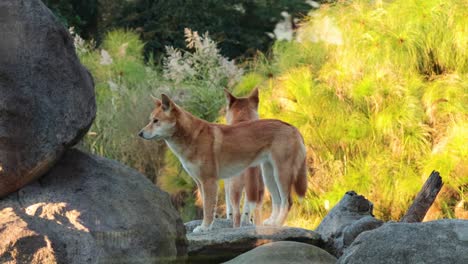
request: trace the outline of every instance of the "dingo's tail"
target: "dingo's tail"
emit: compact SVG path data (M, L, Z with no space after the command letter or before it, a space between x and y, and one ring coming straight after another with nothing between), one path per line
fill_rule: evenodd
M307 189L307 171L306 160L304 157L304 160L301 165L301 166L296 175L296 177L294 181L294 187L296 194L300 197L304 197L306 193Z

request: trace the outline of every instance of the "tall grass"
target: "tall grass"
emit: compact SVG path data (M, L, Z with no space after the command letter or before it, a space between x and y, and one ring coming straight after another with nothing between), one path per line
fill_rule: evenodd
M468 7L468 2L452 0L404 1L399 0L390 2L374 1L349 1L323 6L301 25L293 42L276 42L269 56L260 55L252 66L254 72L246 76L236 89L241 93L257 85L261 85L260 114L261 118L279 118L297 126L304 136L311 161L308 166L315 167L316 174L310 177L310 188L306 199L294 212L289 224L314 227L347 190L355 190L373 201L377 217L387 220L400 218L432 170L439 170L446 185L436 205L445 210L428 217L456 217L454 205L467 200L468 184L468 52L468 18L464 14Z

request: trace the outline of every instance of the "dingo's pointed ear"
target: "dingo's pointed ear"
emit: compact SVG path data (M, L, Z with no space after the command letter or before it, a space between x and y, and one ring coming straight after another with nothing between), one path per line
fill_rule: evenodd
M224 88L224 92L226 97L226 102L227 100L228 107L231 107L233 103L234 103L237 98L230 93L226 88Z
M172 110L173 106L173 102L171 100L166 94L162 94L161 96L162 102L162 107L164 111Z
M259 101L259 92L257 87L255 88L254 89L249 96L249 100L250 100L256 104L258 105Z
M161 106L162 103L160 99L157 98L152 95L151 96L150 94L151 98L155 104L157 108L158 107Z

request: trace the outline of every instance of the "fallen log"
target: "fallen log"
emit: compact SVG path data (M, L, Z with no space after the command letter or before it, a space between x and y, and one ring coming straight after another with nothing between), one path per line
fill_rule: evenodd
M406 213L399 222L406 222L410 223L415 222L421 222L424 218L427 212L435 200L443 185L442 179L438 171L433 171L423 186L421 190L417 195L412 204Z

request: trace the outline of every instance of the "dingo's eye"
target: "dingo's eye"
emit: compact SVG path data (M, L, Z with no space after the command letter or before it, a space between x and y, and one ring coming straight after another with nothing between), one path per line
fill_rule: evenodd
M154 124L158 123L159 120L158 119L154 119L153 122Z

